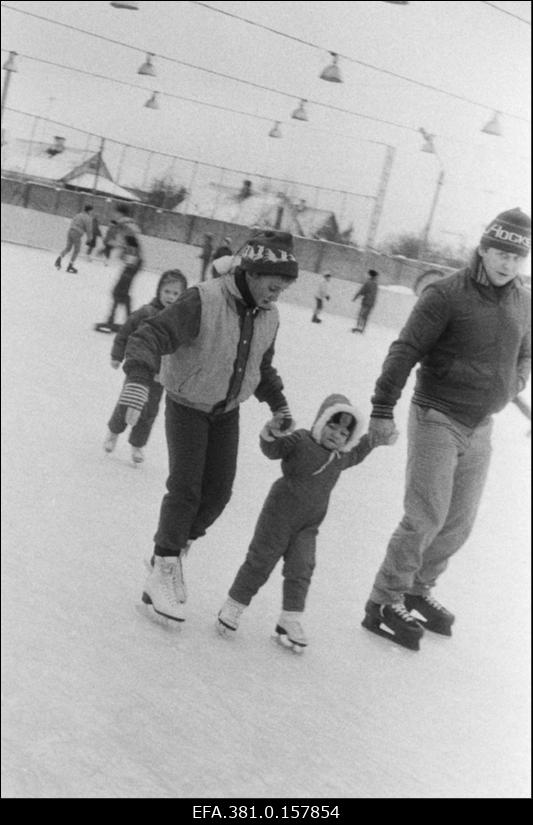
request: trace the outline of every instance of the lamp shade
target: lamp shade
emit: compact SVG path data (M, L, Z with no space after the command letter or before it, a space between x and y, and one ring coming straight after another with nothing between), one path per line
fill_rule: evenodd
M4 63L2 67L5 71L16 72L18 71L15 64L15 59L18 53L14 51L10 51L8 57Z
M307 101L305 99L301 99L299 104L297 108L292 112L291 117L298 120L304 121L308 121L308 117L305 109L305 105Z
M157 97L158 93L154 91L151 96L144 105L146 107L152 109L159 109L159 106Z
M491 118L480 131L491 135L498 136L502 136L502 130L501 125L499 119L499 113L495 111Z
M280 122L278 121L277 120L269 132L269 137L276 138L281 138L282 134L280 128Z
M337 63L338 61L338 55L333 52L329 52L332 58L332 62L327 66L325 68L320 75L320 78L329 82L339 83L343 82L340 73Z
M436 154L436 150L433 142L434 136L426 131L422 126L418 130L422 135L424 139L424 143L421 148L421 151L432 154Z
M156 73L152 61L153 54L147 52L146 58L142 65L139 68L137 73L143 75L156 76Z

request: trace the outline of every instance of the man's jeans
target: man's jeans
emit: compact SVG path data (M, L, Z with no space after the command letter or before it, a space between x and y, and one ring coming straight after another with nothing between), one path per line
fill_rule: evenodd
M370 598L376 602L384 604L402 601L404 593L425 594L434 586L439 575L446 569L449 559L466 541L473 527L487 475L490 460L492 423L491 419L475 428L465 426L432 408L423 408L412 403L409 417L408 436L408 453L404 502L404 516L390 539L385 559L376 577Z

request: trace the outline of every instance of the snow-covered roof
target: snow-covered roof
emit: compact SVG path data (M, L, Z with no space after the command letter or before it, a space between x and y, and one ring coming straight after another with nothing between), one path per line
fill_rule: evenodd
M23 174L28 177L44 180L60 181L68 178L81 167L80 172L93 167L100 162L99 177L111 178L110 174L103 160L98 161L98 153L93 150L82 149L73 147L66 147L54 154L49 152L52 148L51 144L47 142L33 142L23 139L18 139L5 145L2 152L2 168L11 171Z
M106 178L98 177L96 191L98 193L103 193L130 200L138 200L130 191L123 188ZM92 191L95 183L95 175L92 173L84 173L76 177L70 179L66 182L67 186L71 186Z

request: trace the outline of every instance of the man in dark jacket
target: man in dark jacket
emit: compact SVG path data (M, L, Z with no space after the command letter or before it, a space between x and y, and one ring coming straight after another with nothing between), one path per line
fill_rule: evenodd
M268 230L253 237L243 249L232 272L221 278L207 281L185 291L172 306L144 322L128 339L124 368L128 377L119 402L127 407L126 422L134 426L148 396L148 387L161 362L161 382L167 391L166 406L166 432L170 470L155 537L154 564L143 591L143 601L149 610L175 622L184 621L183 604L186 598L181 559L192 541L204 535L211 524L220 516L230 499L236 469L239 432L239 405L252 395L269 406L280 431L290 431L293 425L280 377L273 365L274 345L279 325L279 314L275 304L280 295L298 276L298 265L292 251L292 235Z
M429 594L453 554L465 543L472 529L488 471L491 448L492 415L505 407L525 386L530 372L531 354L530 332L531 320L530 296L517 276L531 246L531 220L518 207L498 215L486 228L470 266L426 287L396 341L391 345L375 387L369 434L374 444L389 443L397 436L392 413L413 367L420 361L408 427L408 453L403 518L391 538L367 605L363 626L415 650L425 629L450 636L454 616Z

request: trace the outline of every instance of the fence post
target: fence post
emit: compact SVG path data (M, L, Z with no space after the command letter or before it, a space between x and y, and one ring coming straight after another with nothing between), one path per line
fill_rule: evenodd
M126 144L122 144L122 150L119 159L118 167L115 180L118 185L120 185L120 179L125 153L128 147Z
M35 135L40 120L39 116L34 116L32 128L30 136L29 144L24 163L23 174L27 173L26 172L28 163L32 148Z
M100 147L97 154L97 157L95 173L93 188L93 195L96 194L97 190L98 181L102 159L103 151L105 143L105 140L102 136L100 143Z
M211 215L211 218L215 218L217 206L218 206L218 202L220 190L224 176L225 170L222 166L221 173L220 177L219 184L216 191L215 199Z

